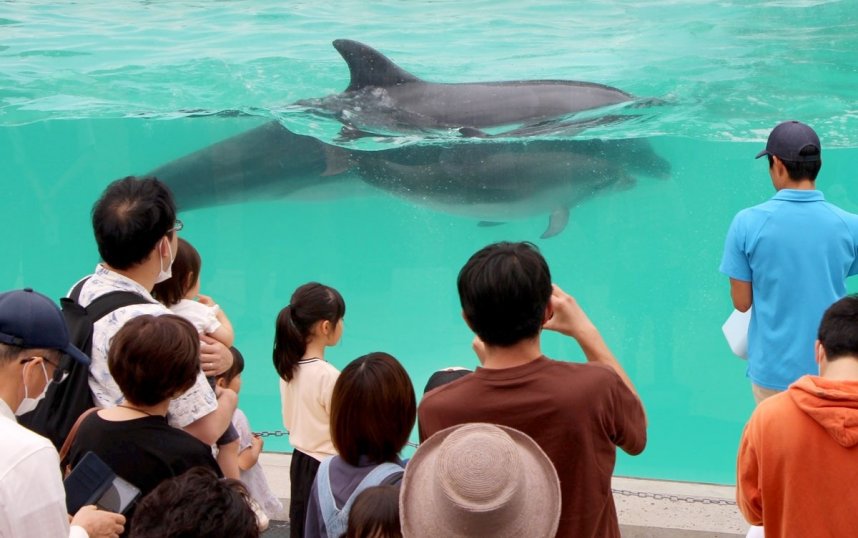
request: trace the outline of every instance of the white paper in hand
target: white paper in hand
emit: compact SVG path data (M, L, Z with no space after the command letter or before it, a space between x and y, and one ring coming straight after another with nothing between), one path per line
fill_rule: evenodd
M747 360L748 330L751 316L752 308L745 312L734 310L722 326L722 330L732 352L739 357Z

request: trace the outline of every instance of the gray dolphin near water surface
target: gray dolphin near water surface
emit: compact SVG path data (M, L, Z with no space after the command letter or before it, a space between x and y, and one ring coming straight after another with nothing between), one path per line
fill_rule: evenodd
M150 173L166 182L174 192L180 209L185 209L279 197L306 197L309 192L327 191L328 197L341 196L348 186L370 185L381 191L441 210L490 222L497 222L543 214L549 214L549 224L542 237L550 237L561 232L568 221L570 209L598 193L631 188L638 174L660 178L668 177L670 169L669 163L657 155L646 140L572 140L482 139L476 138L371 151L345 148L292 132L277 122L270 122L158 167Z
M541 126L544 122L566 117L573 113L634 101L634 96L614 87L588 82L557 80L527 80L463 83L437 83L425 81L404 70L378 51L357 41L338 39L332 43L346 62L350 71L351 80L344 92L321 98L303 100L296 103L313 111L333 116L352 129L371 132L376 130L397 132L433 129L487 128L510 125Z

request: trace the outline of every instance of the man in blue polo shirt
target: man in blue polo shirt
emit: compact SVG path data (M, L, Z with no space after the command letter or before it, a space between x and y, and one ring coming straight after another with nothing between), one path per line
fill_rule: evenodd
M846 294L845 278L858 272L858 217L826 202L821 191L816 190L815 181L821 166L821 145L817 134L808 126L796 121L787 121L776 126L769 136L766 148L755 157L768 156L770 177L777 192L770 200L739 212L733 220L727 235L720 271L730 278L732 302L737 310L744 312L753 306L748 337L748 373L757 403L786 388L804 374L817 374L814 349L817 327L826 308Z

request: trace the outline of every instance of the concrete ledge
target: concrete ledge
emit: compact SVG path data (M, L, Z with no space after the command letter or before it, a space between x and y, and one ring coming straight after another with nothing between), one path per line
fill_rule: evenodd
M700 538L745 537L748 527L735 503L735 488L731 486L618 477L613 477L612 485L623 536L631 538L670 538L679 537Z
M641 479L636 478L614 477L612 483L623 538L744 538L748 528L735 504L735 488L731 486ZM284 512L273 519L288 520L288 500L290 493L289 476L290 454L265 452L259 458L272 490L284 503Z

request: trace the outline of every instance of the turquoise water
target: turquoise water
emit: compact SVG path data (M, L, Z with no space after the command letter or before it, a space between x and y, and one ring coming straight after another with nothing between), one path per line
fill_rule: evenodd
M344 341L328 357L338 367L373 349L389 351L405 363L419 393L432 370L451 365L474 366L469 333L460 316L454 278L471 253L493 240L533 240L540 246L558 283L575 296L599 327L640 390L650 418L650 442L643 456L618 458L617 474L732 484L737 441L753 404L742 361L731 356L719 330L730 309L727 280L717 272L724 234L735 211L771 196L765 162L752 160L774 123L794 117L816 126L826 149L819 183L828 198L848 210L858 211L855 177L858 149L858 2L786 1L771 2L409 2L292 3L277 7L265 2L116 2L108 4L0 3L0 160L4 194L0 222L6 233L0 288L31 286L57 297L99 261L89 223L90 206L109 180L155 167L275 118L295 132L334 142L340 125L287 105L298 100L339 92L348 84L348 70L330 43L335 38L354 38L373 46L416 75L440 82L546 78L595 81L667 102L628 121L579 133L578 138L647 138L656 154L671 164L668 180L640 176L630 188L601 191L573 209L566 230L552 239L539 239L548 221L544 213L493 227L477 227L478 218L457 215L377 191L322 190L312 200L280 197L184 211L184 234L203 254L203 291L215 297L232 319L248 365L240 401L256 431L281 428L276 376L270 358L274 317L298 284L315 279L339 288L348 303ZM548 333L544 349L551 357L583 360L574 343ZM267 449L288 450L285 439L268 439ZM384 147L372 139L355 142L358 148ZM420 143L413 135L392 141L397 145Z

